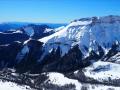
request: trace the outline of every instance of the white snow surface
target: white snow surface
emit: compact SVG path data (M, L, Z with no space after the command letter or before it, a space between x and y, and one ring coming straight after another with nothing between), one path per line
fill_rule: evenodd
M24 41L23 45L24 44L25 45L31 40L33 39L31 38L27 39L29 40Z
M53 31L53 29L47 28L46 28L44 32L45 33L47 33Z
M66 27L64 26L62 26L57 28L53 31L57 32L63 29L64 28Z
M76 90L80 90L81 86L81 83L78 82L78 80L70 79L66 77L62 74L61 73L57 73L53 72L54 73L50 73L48 74L50 82L49 80L49 84L50 83L61 86L63 86L67 84L74 84L76 86Z
M77 44L79 45L80 49L83 53L85 55L92 50L96 51L97 53L98 47L96 46L100 45L104 50L104 52L108 51L108 50L112 45L113 43L118 42L120 41L120 16L106 16L104 17L99 17L87 19L82 19L75 21L72 22L64 28L53 34L49 36L45 37L41 39L39 39L39 41L44 42L44 46L46 47L48 51L52 49L50 48L57 48L59 44L60 48L61 47L63 55L68 52L68 50L72 47ZM84 47L85 45L88 49L88 51L87 52Z
M12 82L8 82L4 81L5 82L1 81L0 82L0 90L34 90L29 88L31 87L27 86L21 86L16 84Z
M100 61L98 61L94 63L90 66L86 67L84 72L86 76L97 80L100 81L109 80L109 79L113 80L116 79L120 79L120 65L115 63Z
M34 35L34 29L31 27L25 27L24 30L29 37L30 35L30 37Z
M90 84L83 84L83 87L86 87L88 89L81 89L84 90L120 90L120 87L110 86L103 85L99 85L95 84L97 85L93 84L94 85ZM80 90L80 89L79 88L79 90Z
M17 30L12 33L24 33L20 30Z
M120 87L109 86L103 85L95 84L81 83L77 81L79 80L71 79L70 79L66 77L62 74L60 73L52 72L48 74L49 78L49 80L48 78L49 83L60 86L63 86L67 84L71 84L75 85L75 90L83 90L83 86L84 87L88 88L84 90L110 90L108 89L113 90L111 89L116 90L120 90Z
M117 54L108 59L108 61L114 62L120 64L120 52L117 53Z
M101 85L93 84L89 84L81 83L74 79L70 79L66 77L62 74L53 72L52 72L48 74L49 78L49 83L60 86L63 86L67 84L74 84L76 86L75 90L81 90L81 88L86 87L87 89L88 90L110 90L108 89L113 90L120 90L120 87L111 86ZM29 86L23 85L21 86L16 84L16 83L4 81L5 82L1 81L0 82L0 90L33 90L35 89L31 89Z

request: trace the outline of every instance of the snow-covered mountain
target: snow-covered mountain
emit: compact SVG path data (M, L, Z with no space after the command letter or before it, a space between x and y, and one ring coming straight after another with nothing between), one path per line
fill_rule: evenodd
M100 17L84 18L77 20L73 21L68 25L64 28L53 34L47 37L41 39L38 41L44 42L45 46L46 48L47 46L47 50L51 50L51 48L60 46L62 51L61 50L62 54L63 55L68 52L69 49L74 46L78 44L80 49L84 55L88 55L88 51L89 52L92 50L96 52L98 51L98 46L101 46L104 51L104 53L108 53L106 52L111 48L114 43L119 44L120 38L120 16L106 16L104 17Z
M93 88L91 87L98 88L94 85L88 85L91 84L100 84L97 86L105 85L106 90L110 88L106 85L112 85L110 89L114 87L112 86L118 86L113 88L119 90L120 82L120 70L119 72L120 64L120 16L115 16L111 15L109 16L98 17L82 18L71 22L66 26L62 26L58 28L54 29L48 27L50 26L42 25L28 25L19 29L15 31L2 32L0 35L5 34L6 36L6 33L14 36L19 33L21 35L25 34L28 38L22 41L18 39L17 41L13 39L13 42L8 44L4 44L0 45L0 68L3 69L7 67L10 68L14 68L18 74L19 75L15 76L11 75L12 73L8 75L3 70L2 75L7 75L8 79L18 81L17 77L18 78L20 79L20 84L23 77L26 78L26 82L23 82L27 85L33 86L36 88L41 87L45 88L47 87L43 85L47 85L49 89L54 88L52 87L62 90L61 88L67 88L66 90L70 89L71 86L72 90L78 90L82 88L82 84L86 84L88 89L88 90L92 90ZM39 83L39 79L43 80ZM64 82L60 80L63 78ZM20 76L19 73L23 73ZM43 78L44 74L46 76ZM4 39L3 42L5 42ZM35 75L37 74L38 76ZM28 77L25 76L27 75Z
M28 86L21 86L16 84L16 83L4 81L5 82L0 81L0 90L34 90L32 89Z
M103 61L111 61L112 58L116 57L115 55L120 52L119 51L120 31L120 16L107 16L103 17L98 17L84 18L72 21L72 22L65 27L56 28L54 33L52 33L54 29L50 29L48 26L44 25L29 25L20 29L21 30L13 31L11 35L15 37L16 38L17 36L17 39L13 40L13 42L16 41L20 41L20 42L12 43L15 48L19 47L20 51L16 51L12 53L18 52L14 55L15 62L20 60L22 64L23 63L26 62L27 65L28 62L30 57L33 58L33 62L34 62L36 67L43 68L43 70L47 70L50 69L50 71L56 69L61 71L66 70L76 69L80 67L84 67L89 65L94 61L101 59ZM25 35L29 37L25 40L23 40L23 36L19 36L22 37L22 43L19 39L17 35L15 35L19 33L21 35ZM3 56L8 52L5 48L6 52L0 54L4 54L3 55L0 59L4 60ZM9 45L4 48L12 47L12 45ZM114 62L119 62L118 60L114 60ZM2 38L3 42L6 40L6 42L7 42L6 38L4 41ZM2 52L5 49L1 49ZM32 63L32 59L31 61L28 63ZM72 65L73 61L75 65ZM67 65L71 65L68 68ZM54 68L54 67L58 67L59 68ZM12 38L10 39L15 39L13 38ZM34 40L31 39L36 39Z

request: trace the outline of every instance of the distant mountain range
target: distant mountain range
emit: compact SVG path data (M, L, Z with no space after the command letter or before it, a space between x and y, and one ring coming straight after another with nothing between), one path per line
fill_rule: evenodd
M24 26L26 26L30 24L41 25L47 25L52 28L57 28L61 26L66 26L68 24L63 24L59 23L61 24L57 23L59 24L49 23L32 23L28 22L30 23L26 22L2 22L4 23L0 23L0 32L3 31L9 30L12 29L16 29L20 28Z

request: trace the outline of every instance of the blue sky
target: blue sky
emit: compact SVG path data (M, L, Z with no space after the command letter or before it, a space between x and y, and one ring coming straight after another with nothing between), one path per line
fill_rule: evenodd
M114 15L120 15L120 0L0 0L0 22L10 22L14 21L27 22L36 22L53 23L65 23L70 22L70 21L78 18L94 16Z

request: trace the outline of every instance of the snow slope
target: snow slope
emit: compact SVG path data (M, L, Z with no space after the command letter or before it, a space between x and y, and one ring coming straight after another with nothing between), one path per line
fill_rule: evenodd
M96 84L82 83L78 82L78 80L72 79L70 79L64 76L63 74L59 73L52 72L48 74L49 78L47 81L49 81L49 83L60 86L63 86L71 84L75 85L75 90L120 90L120 87L110 86Z
M39 40L39 41L44 42L45 46L49 52L49 50L54 47L55 49L58 45L60 46L62 50L62 54L64 55L70 48L77 44L78 44L80 48L84 55L85 55L92 50L96 51L97 53L98 49L98 45L99 45L103 48L105 52L111 47L113 43L119 43L120 39L120 16L107 16L103 17L97 17L85 18L77 20L76 20L72 22L64 28L53 34L44 38L40 39ZM88 51L84 48L87 47L88 49Z
M110 78L112 80L116 79L120 79L120 72L119 68L120 70L120 65L115 63L100 61L94 63L90 66L86 67L84 72L86 76L94 79L99 81L103 81L107 80L107 82Z
M120 64L120 52L117 53L117 54L108 59L108 61L113 62L119 64Z
M49 83L55 84L56 85L63 86L67 84L74 84L76 86L76 90L80 90L81 86L81 83L78 82L78 80L70 79L66 77L62 74L53 72L54 73L50 73L48 74L49 78Z
M29 88L31 87L27 86L21 86L16 84L12 82L8 82L4 81L6 82L0 81L0 90L34 90Z

